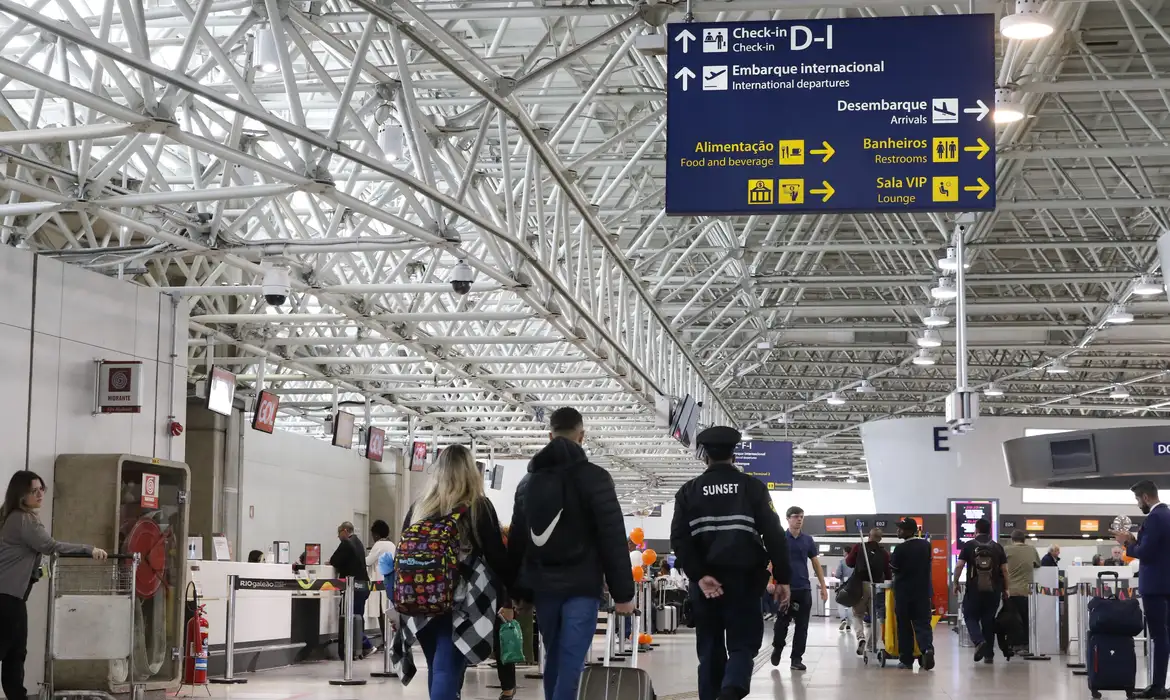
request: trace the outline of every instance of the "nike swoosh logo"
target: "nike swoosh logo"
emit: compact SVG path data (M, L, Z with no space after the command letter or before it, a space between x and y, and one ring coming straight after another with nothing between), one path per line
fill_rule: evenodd
M563 509L557 513L557 514L544 532L538 535L535 531L530 530L531 539L534 545L538 547L542 547L546 545L556 527L563 512Z

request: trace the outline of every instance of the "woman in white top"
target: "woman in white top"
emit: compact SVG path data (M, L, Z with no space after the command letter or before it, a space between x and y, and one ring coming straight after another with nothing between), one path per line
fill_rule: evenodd
M382 569L379 564L379 560L387 553L392 561L395 550L395 544L389 539L390 529L387 523L382 520L377 520L371 525L372 542L367 553L366 560L369 576L371 582L378 582L383 580ZM384 591L378 591L375 596L377 603L372 609L379 611L379 626L382 632L383 644L388 644L390 639L388 632L385 628L386 610L391 607L388 603L388 594Z

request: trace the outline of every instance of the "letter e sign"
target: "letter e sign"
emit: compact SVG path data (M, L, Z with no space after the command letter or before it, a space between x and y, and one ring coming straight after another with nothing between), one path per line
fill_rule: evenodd
M933 447L935 452L950 451L950 448L946 444L949 438L947 427L933 427Z

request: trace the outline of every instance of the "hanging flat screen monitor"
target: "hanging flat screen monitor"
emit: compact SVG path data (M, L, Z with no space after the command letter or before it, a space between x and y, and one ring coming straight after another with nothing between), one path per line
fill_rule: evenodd
M260 391L257 396L254 409L252 424L253 429L270 434L274 432L276 418L279 407L279 397L267 391Z
M1068 439L1053 438L1049 443L1053 475L1097 473L1098 469L1095 457L1095 449L1093 437L1091 436Z
M338 411L333 422L333 428L332 445L348 449L352 449L355 427L355 422L356 418L353 414L342 411Z
M236 388L236 378L234 374L218 367L213 367L207 382L207 409L223 416L231 416Z
M366 457L371 461L382 463L383 457L385 434L384 429L373 427L368 428Z

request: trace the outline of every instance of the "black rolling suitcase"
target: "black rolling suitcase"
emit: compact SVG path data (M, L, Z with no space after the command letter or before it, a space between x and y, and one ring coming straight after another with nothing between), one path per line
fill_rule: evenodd
M1135 648L1135 641L1132 636L1087 632L1087 670L1088 686L1094 698L1101 698L1101 691L1124 691L1129 698L1135 694L1137 663Z

